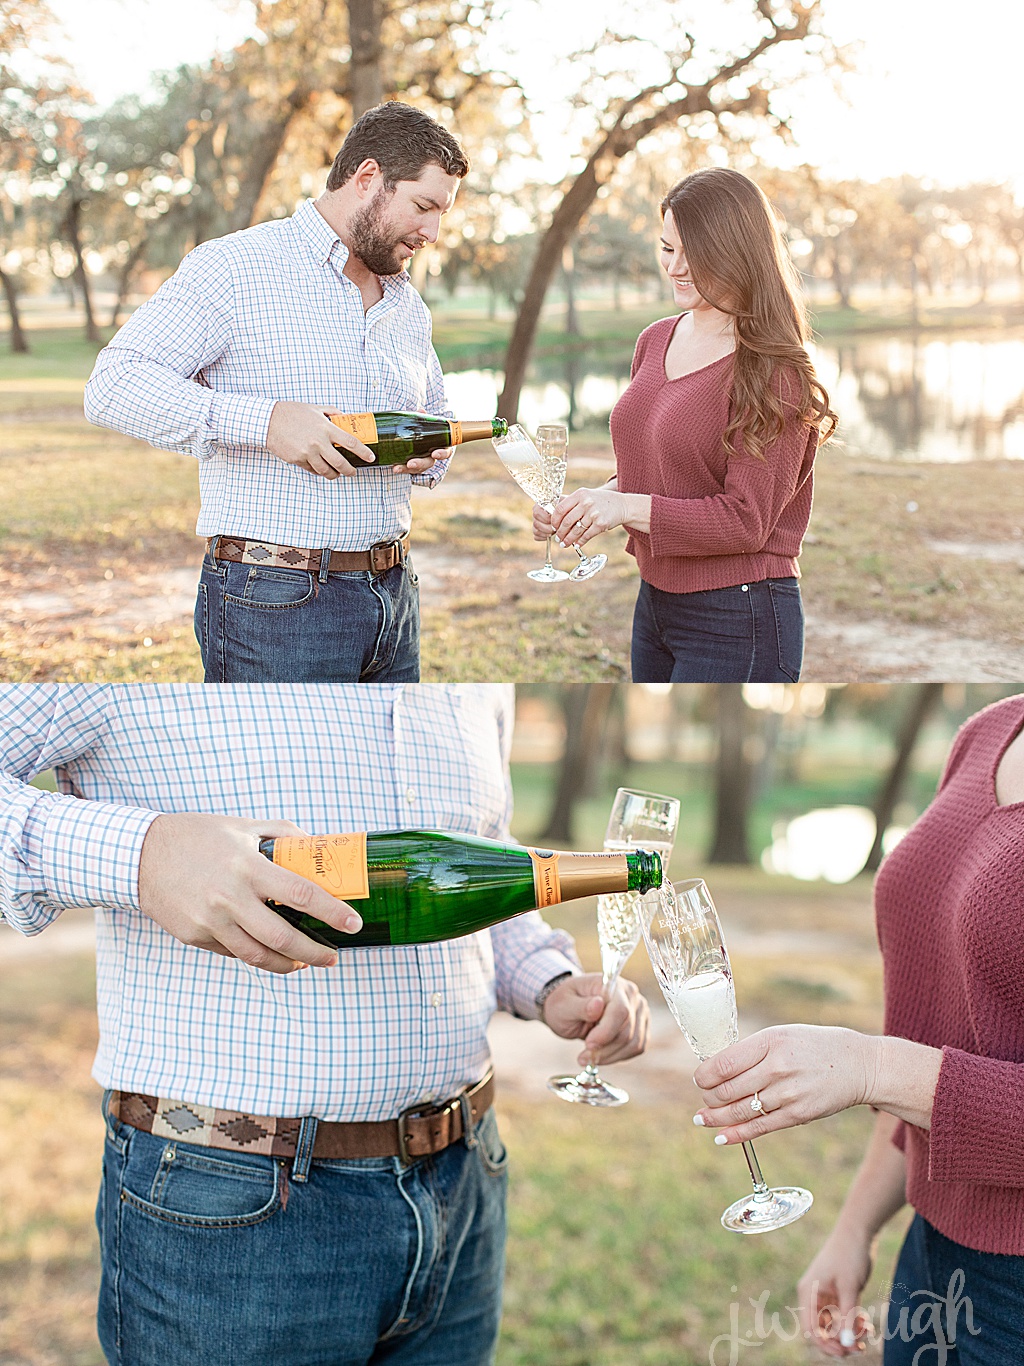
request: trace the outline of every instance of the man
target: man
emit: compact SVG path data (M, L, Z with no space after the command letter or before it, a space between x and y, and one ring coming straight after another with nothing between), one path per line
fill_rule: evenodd
M622 984L605 1006L598 974L582 975L569 939L533 912L463 939L415 947L330 950L304 936L264 905L268 899L296 905L344 930L359 926L352 909L258 854L257 838L311 831L425 827L508 839L512 689L497 685L201 688L151 685L37 685L0 688L0 912L17 930L36 934L70 905L96 905L99 1044L93 1075L105 1087L108 1133L98 1217L103 1267L98 1331L109 1360L119 1366L343 1366L383 1362L412 1366L483 1366L494 1359L503 1271L505 1156L492 1113L486 1026L495 1007L544 1022L560 1037L586 1037L585 1059L622 1060L644 1049L648 1009L633 984ZM61 796L27 786L27 778L56 768Z
M291 216L199 245L101 353L84 395L89 420L198 458L201 500L197 531L209 538L194 618L208 682L281 681L416 681L419 676L419 610L417 584L408 556L412 482L434 486L443 476L450 451L378 469L365 445L329 422L325 413L410 410L449 416L428 313L403 268L418 248L437 239L441 217L451 208L468 163L454 137L428 115L395 101L369 110L354 124L334 161L324 193Z

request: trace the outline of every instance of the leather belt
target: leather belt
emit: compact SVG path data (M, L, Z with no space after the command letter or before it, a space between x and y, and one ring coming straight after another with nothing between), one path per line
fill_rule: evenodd
M216 560L273 567L295 568L315 573L320 572L325 550L290 547L257 540L222 535L206 539L207 549ZM409 540L408 536L400 540L375 544L365 551L347 551L333 550L329 552L328 571L342 572L367 571L377 574L385 572L398 564L404 563L408 554Z
M400 1156L404 1164L440 1152L463 1137L476 1124L494 1101L494 1074L490 1069L482 1080L445 1101L409 1107L395 1119L372 1122L318 1122L312 1159L348 1159ZM302 1119L266 1117L141 1094L113 1091L109 1102L110 1114L121 1122L157 1136L199 1146L294 1158Z

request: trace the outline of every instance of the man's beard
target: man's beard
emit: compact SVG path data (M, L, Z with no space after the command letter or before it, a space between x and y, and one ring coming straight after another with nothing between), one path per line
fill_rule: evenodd
M403 239L394 237L389 232L385 217L385 208L390 197L383 189L379 189L374 198L367 206L353 215L348 224L349 249L375 274L388 276L398 274L404 269L405 263L397 254L397 247Z

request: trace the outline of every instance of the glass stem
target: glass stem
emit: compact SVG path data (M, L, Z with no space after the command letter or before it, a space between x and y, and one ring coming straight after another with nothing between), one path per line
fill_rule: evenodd
M752 1143L743 1141L742 1147L754 1188L754 1199L761 1201L770 1200L772 1195L764 1180Z
M551 546L552 538L550 535L546 541L546 545L545 568L550 569L553 567L551 555Z

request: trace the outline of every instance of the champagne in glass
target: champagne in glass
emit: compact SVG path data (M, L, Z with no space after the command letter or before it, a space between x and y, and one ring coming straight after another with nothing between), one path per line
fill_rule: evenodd
M672 1015L700 1060L706 1059L738 1040L738 1026L734 986L722 930L706 884L699 878L663 887L643 900L642 928L652 966ZM775 1230L795 1221L810 1209L814 1196L803 1188L769 1188L763 1178L751 1142L741 1144L754 1188L752 1196L735 1201L721 1216L722 1225L729 1230L749 1234Z
M678 822L679 801L672 797L630 789L619 788L614 799L603 848L608 853L624 853L640 847L659 853L666 877ZM636 893L626 892L598 896L597 921L602 967L602 989L605 1000L609 999L621 972L643 934ZM596 1063L590 1063L577 1074L549 1078L548 1088L567 1101L603 1106L614 1106L626 1103L630 1097L625 1090L611 1085L601 1078ZM657 889L653 889L647 895L657 895Z
M548 492L552 505L562 494L566 473L566 453L568 438L568 427L564 424L541 424L537 430L537 444L548 475ZM551 555L552 536L547 536L545 550L545 561L542 567L528 571L527 576L537 582L549 582L563 581L569 578L568 573L553 566Z
M543 457L523 427L515 423L506 434L492 439L492 444L504 466L528 496L551 514L555 502L561 493L561 484L555 492L552 488L550 472L546 469ZM577 544L572 546L581 561L568 577L573 580L590 578L606 564L607 556L587 557Z

